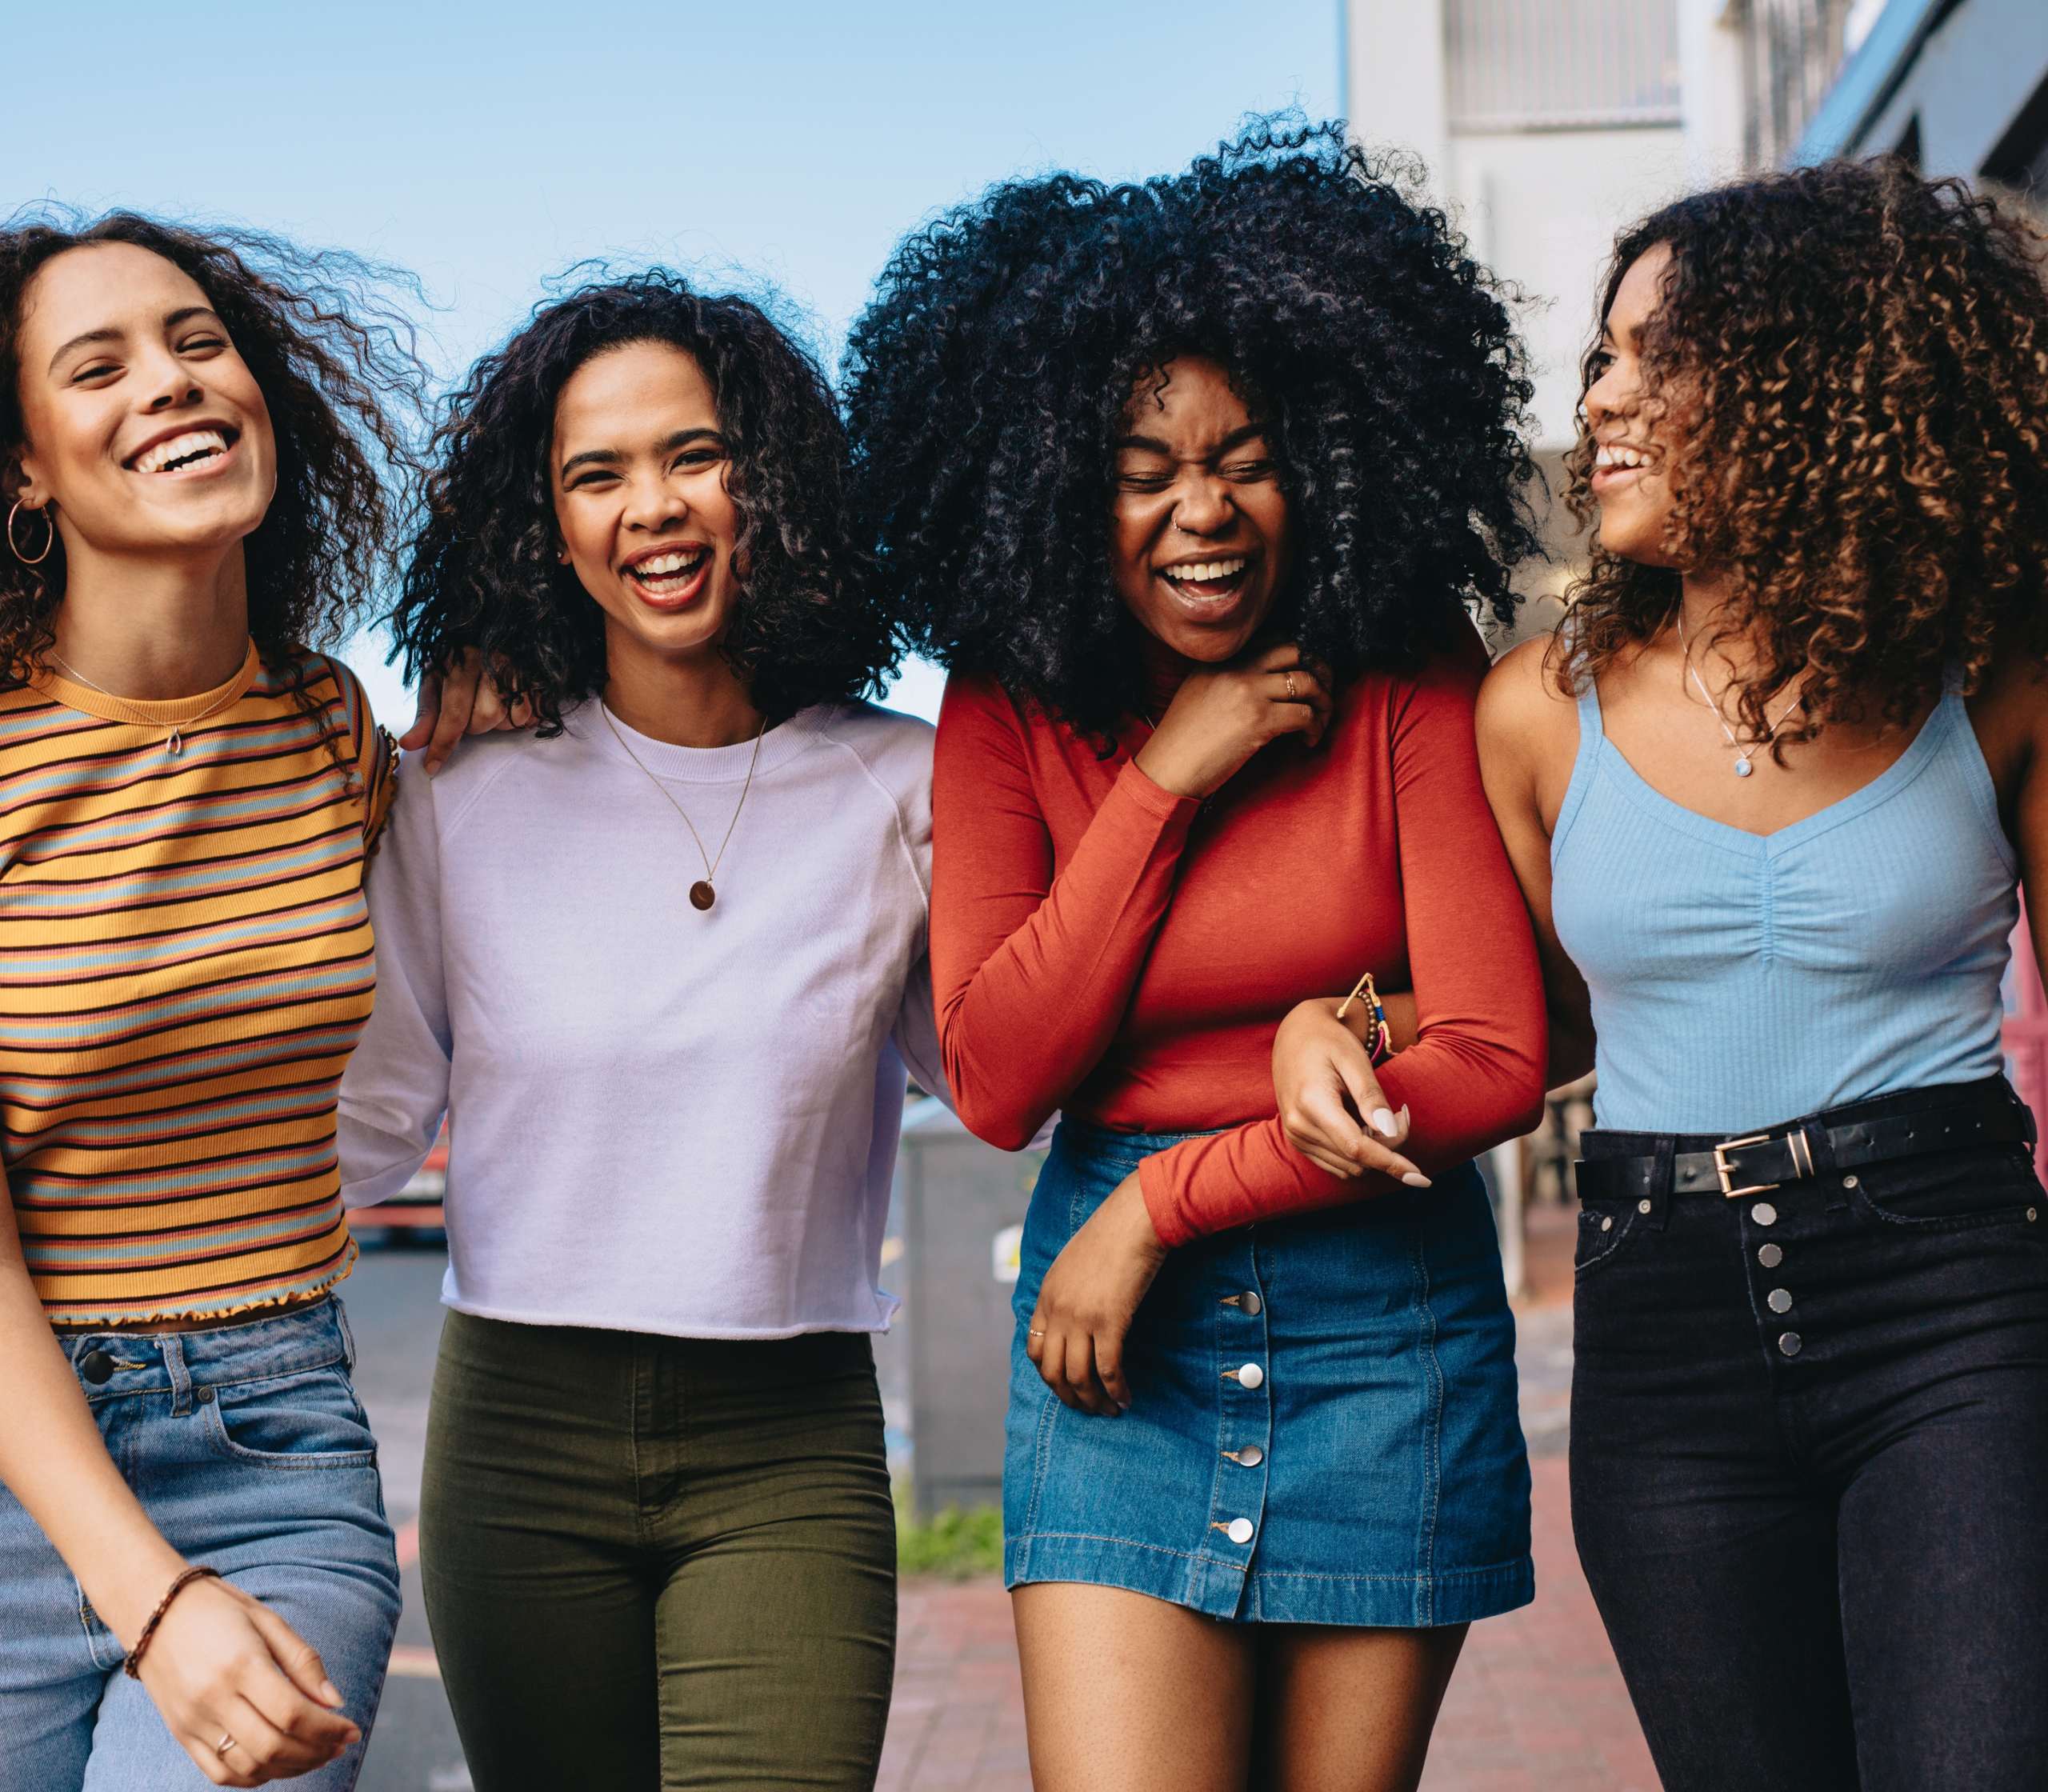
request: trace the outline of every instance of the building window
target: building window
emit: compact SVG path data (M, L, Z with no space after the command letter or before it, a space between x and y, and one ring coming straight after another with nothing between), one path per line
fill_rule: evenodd
M1744 0L1735 16L1741 29L1746 81L1745 155L1750 167L1775 166L1790 156L1836 79L1846 61L1852 24L1866 29L1875 16L1870 7L1854 0Z
M1446 0L1444 14L1450 128L1464 133L1672 125L1682 117L1677 0Z

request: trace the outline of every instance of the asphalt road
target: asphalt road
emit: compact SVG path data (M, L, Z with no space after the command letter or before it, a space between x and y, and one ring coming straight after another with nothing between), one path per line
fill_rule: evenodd
M404 1603L394 1655L379 1715L372 1733L358 1792L466 1792L472 1784L435 1670L418 1572L416 1536L426 1417L441 1318L438 1296L445 1259L438 1250L370 1246L341 1290L358 1350L356 1384L378 1439L387 1510L399 1534Z

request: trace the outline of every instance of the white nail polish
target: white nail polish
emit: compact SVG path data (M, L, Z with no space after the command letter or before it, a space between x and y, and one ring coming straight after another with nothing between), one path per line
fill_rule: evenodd
M1392 1113L1383 1106L1373 1110L1371 1118L1374 1129L1387 1138L1395 1136L1398 1131L1397 1123Z
M1430 1179L1418 1173L1412 1172L1403 1175L1400 1179L1408 1186L1418 1188L1426 1188L1432 1186Z

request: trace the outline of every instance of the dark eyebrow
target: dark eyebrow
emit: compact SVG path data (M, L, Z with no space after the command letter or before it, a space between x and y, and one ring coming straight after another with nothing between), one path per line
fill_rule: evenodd
M1266 426L1254 421L1228 434L1208 458L1217 458L1251 440L1266 436ZM1114 446L1119 450L1131 449L1172 458L1171 446L1157 438L1134 434L1118 437Z
M560 470L560 477L566 478L570 472L586 464L614 465L624 458L620 450L608 448L587 450L569 458ZM699 438L708 438L722 444L722 437L718 430L706 426L694 426L674 432L660 444L661 451L666 454Z
M110 326L81 334L62 344L50 358L48 369L53 372L58 362L72 350L93 343L121 341L125 333L117 327ZM182 307L166 314L162 325L167 330L194 318L208 318L218 323L218 315L205 306Z

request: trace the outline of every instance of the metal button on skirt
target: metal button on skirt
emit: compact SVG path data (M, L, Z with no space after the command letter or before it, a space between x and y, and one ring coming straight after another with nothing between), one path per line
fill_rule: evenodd
M1059 1404L1025 1354L1026 1332L1042 1277L1070 1237L1141 1160L1185 1135L1130 1135L1067 1120L1059 1126L1026 1215L1016 1297L1004 1486L1007 1582L1074 1582L1125 1587L1226 1619L1413 1627L1462 1622L1515 1608L1532 1598L1527 1462L1518 1416L1513 1336L1489 1202L1470 1165L1438 1174L1433 1186L1205 1238L1174 1252L1142 1305L1125 1349L1133 1406L1115 1418L1078 1413Z

